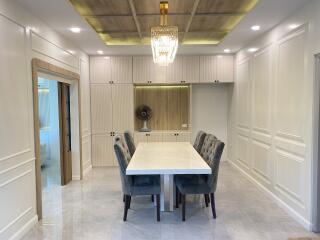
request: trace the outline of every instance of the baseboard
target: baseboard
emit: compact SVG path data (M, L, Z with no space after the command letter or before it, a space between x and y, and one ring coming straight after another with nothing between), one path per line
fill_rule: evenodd
M36 215L32 218L20 229L9 239L12 240L16 240L20 239L26 234L37 224L38 220L38 216Z
M270 198L276 202L279 207L280 207L287 213L296 221L302 225L303 227L309 231L312 231L312 226L311 222L306 219L297 212L291 207L272 192L260 183L246 172L229 159L227 159L227 161L232 167L236 169L244 176L250 181L256 185L261 190L267 194Z
M88 172L92 170L92 164L90 164L90 166L89 164L85 170L84 168L83 175L84 177L87 173L88 175Z
M80 175L72 175L72 180L81 180L81 179Z

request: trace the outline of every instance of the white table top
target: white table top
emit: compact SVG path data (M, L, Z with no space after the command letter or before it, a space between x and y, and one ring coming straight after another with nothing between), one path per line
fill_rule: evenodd
M157 174L211 174L211 169L189 142L153 142L151 143L140 143L137 148L126 170L126 175L134 175Z

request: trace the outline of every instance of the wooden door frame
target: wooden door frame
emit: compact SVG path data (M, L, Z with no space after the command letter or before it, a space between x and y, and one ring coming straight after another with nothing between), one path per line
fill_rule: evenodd
M44 61L37 58L33 58L32 61L32 75L33 97L33 102L34 124L34 132L35 154L35 163L36 185L36 200L38 220L42 219L42 191L41 170L40 147L40 131L39 120L38 97L38 79L39 73L44 73L48 74L69 80L73 81L77 81L78 87L78 103L79 135L79 147L80 169L80 179L84 178L83 177L82 164L82 147L81 124L81 108L80 93L81 95L80 86L80 76L79 74L54 65Z

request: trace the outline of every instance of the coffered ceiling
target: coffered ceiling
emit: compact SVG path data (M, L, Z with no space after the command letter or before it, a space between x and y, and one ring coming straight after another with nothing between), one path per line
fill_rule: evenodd
M150 43L150 27L159 25L160 18L159 9L160 0L69 0L79 14L89 23L106 45L145 45ZM258 0L168 0L169 4L168 25L174 25L179 27L179 40L181 44L186 45L192 44L201 45L215 45L222 41L227 34L230 33L241 20L256 4Z

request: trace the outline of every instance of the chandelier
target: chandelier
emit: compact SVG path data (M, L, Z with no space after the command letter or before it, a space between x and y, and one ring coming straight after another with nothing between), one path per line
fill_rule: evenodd
M168 3L169 2L165 1L160 3L160 26L156 26L151 28L151 45L153 56L153 61L158 64L162 66L167 66L168 64L173 62L177 51L178 45L178 26L167 26Z

